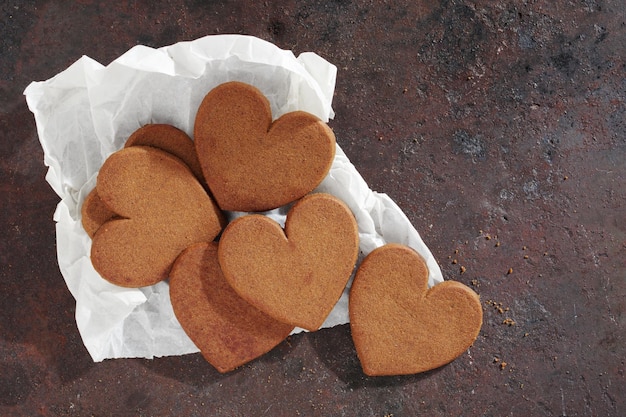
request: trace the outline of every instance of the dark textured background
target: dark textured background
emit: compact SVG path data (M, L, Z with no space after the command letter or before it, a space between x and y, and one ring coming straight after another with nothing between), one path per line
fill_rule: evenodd
M625 347L626 275L626 80L626 6L622 0L544 1L255 1L66 1L3 1L0 7L0 232L0 415L7 416L210 416L620 416L626 415ZM267 355L228 375L220 375L197 354L148 360L111 360L93 364L82 343L74 322L74 302L57 267L53 214L58 198L44 180L46 171L34 121L22 94L28 82L49 79L85 54L106 65L137 43L158 47L217 33L243 33L261 37L297 54L312 50L339 67L332 125L341 146L373 189L388 193L404 210L440 262L445 277L471 285L480 295L484 306L484 326L472 349L449 365L423 375L371 379L362 375L347 325L290 338Z

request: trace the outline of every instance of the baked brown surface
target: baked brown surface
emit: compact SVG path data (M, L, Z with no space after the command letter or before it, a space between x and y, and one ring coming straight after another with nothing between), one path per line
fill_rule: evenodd
M102 224L116 216L114 212L110 210L106 204L102 201L98 195L96 188L95 188L86 196L81 208L81 220L83 227L89 236L92 237Z
M204 184L204 179L198 159L193 141L185 132L171 125L165 124L148 124L136 130L126 141L125 147L136 146L149 146L154 147L169 153L177 157L189 167L196 177ZM83 226L90 237L92 237L96 231L104 222L109 220L115 216L115 213L108 208L102 201L97 194L95 187L86 197L81 207L81 219Z
M222 373L230 371L266 353L286 338L293 329L293 326L274 320L239 297L226 281L221 271L217 257L217 242L195 244L183 251L174 263L170 275L170 298L176 316L184 330L200 350L205 359Z
M140 287L154 284L166 278L173 263L182 250L194 243L213 240L221 231L224 220L220 211L190 170L181 160L163 151L151 147L133 146L114 153L104 162L97 179L97 193L105 204L122 218L110 220L102 225L93 237L91 259L95 269L106 279L117 285L129 287Z
M183 131L172 125L166 124L147 124L138 129L130 135L125 144L126 147L141 145L154 147L167 152L181 159L191 170L200 182L204 182L202 171L198 158L193 140Z
M257 88L240 82L230 82L217 86L205 96L197 112L194 129L194 139L198 155L206 181L218 204L223 210L244 211L265 211L293 202L310 192L323 180L331 166L335 152L335 138L331 129L314 115L300 111L285 114L273 122L269 102Z
M221 237L218 253L220 264L227 280L239 295L256 307L278 320L312 331L319 328L341 295L354 267L358 252L358 230L353 214L343 202L328 194L312 194L298 201L288 213L284 231L278 223L262 215L249 215L236 219L227 226Z
M482 309L478 295L468 287L456 281L446 281L427 289L428 268L419 254L409 247L396 244L387 244L371 252L363 261L357 271L351 288L349 310L351 332L364 373L371 376L411 374L431 370L450 362L467 350L475 340L482 325Z

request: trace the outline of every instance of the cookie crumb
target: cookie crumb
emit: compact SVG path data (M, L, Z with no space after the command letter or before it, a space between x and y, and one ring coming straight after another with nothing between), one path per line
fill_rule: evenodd
M513 273L513 268L509 268L508 272L507 270L507 275L509 275Z
M495 311L496 311L500 314L505 314L503 313L510 311L509 307L504 307L502 302L496 302L492 300L488 300L484 302L486 306L487 305L493 307ZM511 319L506 319L509 320Z
M509 318L507 318L501 323L506 325L510 326L508 327L515 325L516 323L515 321Z
M500 242L496 242L495 245L495 247L499 247L500 246Z
M451 263L453 264L457 264L458 260L457 262L457 259L453 259Z
M466 272L466 267L462 266L460 268L460 274L462 274Z

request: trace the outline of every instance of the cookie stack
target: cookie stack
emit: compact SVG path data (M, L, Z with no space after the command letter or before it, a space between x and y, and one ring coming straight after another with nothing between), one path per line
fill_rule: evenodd
M180 324L205 357L219 372L228 372L271 350L298 327L311 331L319 329L341 295L355 269L359 248L358 227L351 210L335 196L312 192L327 175L335 155L335 138L331 129L314 115L300 111L290 112L273 121L269 101L256 87L239 82L228 82L212 89L197 109L193 140L184 132L170 125L154 124L140 128L129 137L124 148L108 157L100 170L96 186L82 205L82 224L92 239L91 259L95 270L106 280L124 287L143 287L168 279L172 306ZM422 258L407 246L388 244L371 252L357 268L350 294L349 312L353 338L364 372L369 375L392 375L416 373L441 366L455 359L474 342L482 323L482 309L476 293L460 283L446 282L427 289L428 270ZM281 207L289 207L284 227L261 213ZM228 224L226 219L231 212L246 212Z

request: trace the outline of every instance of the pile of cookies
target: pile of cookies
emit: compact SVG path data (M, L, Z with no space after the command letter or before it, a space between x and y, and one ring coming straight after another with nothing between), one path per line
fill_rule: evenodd
M300 111L290 112L273 121L269 101L257 88L240 82L228 82L213 89L205 96L196 114L193 140L184 132L171 125L149 124L131 134L123 148L110 156L100 169L95 187L82 205L82 224L92 240L91 259L96 272L111 283L126 287L143 287L169 279L170 298L177 320L204 356L219 372L228 372L271 350L298 327L311 331L319 329L341 295L355 269L359 248L358 227L351 210L335 196L312 192L327 175L335 155L335 138L331 129L314 115ZM474 341L482 324L482 309L477 295L464 284L448 281L427 289L428 270L423 258L412 249L398 244L388 244L373 251L358 265L350 292L349 311L352 335L362 368L367 375L393 375L417 373L442 366L463 353ZM261 213L283 206L289 206L284 227ZM228 223L226 212L257 213L243 215Z

